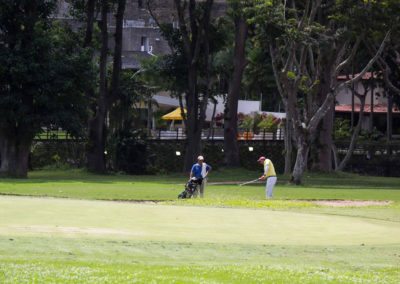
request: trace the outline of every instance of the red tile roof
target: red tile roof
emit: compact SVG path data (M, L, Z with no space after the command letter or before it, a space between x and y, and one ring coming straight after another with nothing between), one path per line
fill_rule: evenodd
M335 111L338 112L351 112L352 110L352 105L350 104L348 105L336 105L335 107ZM377 104L373 106L373 112L376 113L386 113L387 111L387 106L385 105ZM371 112L371 106L370 104L366 104L364 107L364 113L368 113ZM355 104L354 106L354 110L355 112L359 112L360 110L360 106L359 104ZM392 110L394 114L395 113L400 113L400 109L399 108L394 106Z

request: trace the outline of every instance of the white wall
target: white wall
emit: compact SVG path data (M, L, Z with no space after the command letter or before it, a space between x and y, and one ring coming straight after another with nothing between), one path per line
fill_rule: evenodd
M254 112L259 112L261 108L261 104L260 101L251 101L239 100L238 107L238 113L250 114ZM179 103L178 99L169 97L165 92L164 94L154 95L153 97L157 102L161 108L179 107ZM225 112L224 111L225 104L223 96L219 96L217 99L216 111L215 114L221 113ZM206 114L206 122L211 120L214 107L213 103L209 102L207 107Z
M352 100L352 94L350 89L346 87L339 90L336 97L336 100L339 105L350 105ZM373 103L376 104L381 104L385 105L387 104L387 100L383 95L383 89L380 87L376 87L378 88L374 88L373 92L374 94L373 99ZM364 88L361 82L355 85L357 92L361 94L364 94ZM368 91L368 92L365 103L369 105L370 103L371 105L371 91ZM360 104L359 98L355 97L354 100L355 104Z
M261 109L261 102L259 101L239 100L238 103L238 113L249 114L253 113L254 112L259 112ZM223 96L219 96L218 98L217 96L217 103L216 110L215 114L222 113L224 112L225 104L224 98ZM214 105L213 103L209 103L206 112L206 120L209 121L211 120L213 111Z

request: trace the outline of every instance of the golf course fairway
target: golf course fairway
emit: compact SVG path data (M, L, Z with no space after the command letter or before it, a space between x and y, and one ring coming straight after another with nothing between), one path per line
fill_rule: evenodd
M330 215L280 210L161 205L153 203L75 200L71 199L0 196L0 282L7 283L210 283L396 283L400 274L400 223L363 217Z
M259 244L334 245L393 244L400 242L400 226L394 226L393 222L389 222L353 217L334 216L266 210L173 206L101 201L91 201L47 198L11 197L0 197L0 235L47 235L77 237L96 237L119 238L138 240L191 242L207 242Z

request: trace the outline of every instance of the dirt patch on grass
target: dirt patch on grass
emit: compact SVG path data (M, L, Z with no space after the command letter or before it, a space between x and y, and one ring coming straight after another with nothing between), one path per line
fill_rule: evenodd
M55 226L49 226L34 225L30 226L13 226L11 227L19 231L34 233L50 233L73 234L96 235L122 235L126 236L135 235L141 235L141 232L133 232L125 230L114 229L110 228L101 228L93 227L89 228L81 227L77 227Z
M365 201L345 200L321 200L317 201L313 201L314 204L325 206L340 207L357 207L376 206L385 206L391 204L391 201Z

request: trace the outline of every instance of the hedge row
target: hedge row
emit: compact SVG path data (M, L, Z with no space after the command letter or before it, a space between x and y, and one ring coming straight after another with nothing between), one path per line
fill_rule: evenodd
M242 167L253 170L260 170L260 166L256 161L261 156L266 156L272 160L278 173L282 173L284 169L284 155L283 157L284 146L282 142L274 141L264 143L250 142L239 142L239 152L241 164ZM150 157L151 169L156 172L174 172L181 171L183 167L185 148L184 142L173 142L155 141L148 144L148 150L150 153ZM205 161L211 165L214 170L224 166L224 162L223 141L218 142L214 142L205 143L202 153L198 153L205 157ZM178 151L181 155L175 155Z
M66 165L73 167L84 167L86 163L85 152L85 142L80 142L56 140L53 141L35 142L32 147L29 161L30 161L29 165L31 169L38 169L51 166L54 167L62 167Z
M167 141L149 141L145 144L135 143L129 145L125 145L118 156L118 164L112 161L113 157L109 157L109 162L110 170L121 171L132 174L151 174L177 172L182 171L185 151L185 141ZM50 166L57 167L62 167L66 165L73 167L84 167L86 163L85 154L85 142L61 141L48 141L46 142L36 142L33 146L30 161L30 165L32 169L36 169ZM370 152L375 154L368 156L354 153L345 171L378 176L400 176L400 145L392 151L390 155L376 151L376 148L372 147ZM240 159L242 167L252 170L260 170L260 166L256 162L259 156L266 156L272 160L278 174L283 173L284 167L284 146L283 141L240 141L239 146ZM207 162L216 170L224 165L223 141L215 141L205 143L202 154ZM135 167L138 165L146 165L143 167ZM368 144L365 149L370 146Z
M149 141L144 147L140 143L132 144L130 148L125 145L122 149L123 153L117 155L119 158L119 163L109 162L108 165L117 165L123 169L110 169L118 171L120 170L130 173L150 174L176 172L182 171L183 167L185 151L185 141ZM61 167L66 165L73 167L84 167L86 162L85 157L85 143L81 142L67 141L47 141L45 142L37 142L33 145L30 160L30 165L32 169L37 169L47 167ZM256 169L260 170L260 166L256 162L259 156L265 155L273 161L276 169L281 174L284 168L283 143L276 141L272 141L268 143L243 142L239 143L240 159L243 167L250 169ZM202 153L198 153L205 157L206 162L212 165L213 169L217 169L223 166L224 155L223 148L223 141L205 143ZM146 166L144 171L134 165L144 163ZM134 158L145 159L144 162ZM136 154L140 151L140 155ZM126 160L120 161L125 158Z

